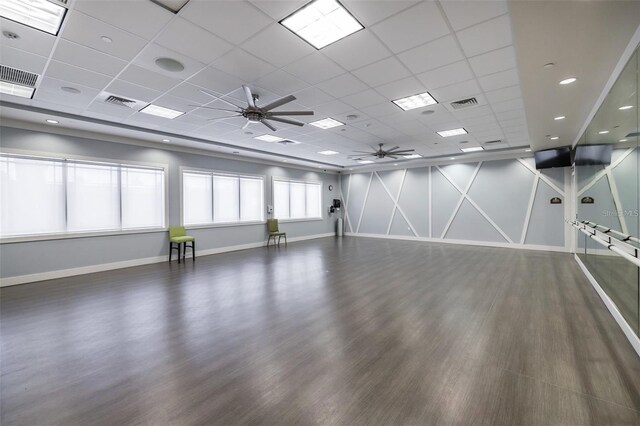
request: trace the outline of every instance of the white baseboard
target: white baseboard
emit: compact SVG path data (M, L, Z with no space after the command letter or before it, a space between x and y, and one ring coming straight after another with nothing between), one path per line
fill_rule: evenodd
M86 266L68 269L2 278L0 280L0 287L4 287L34 282L54 279L118 269L157 263L168 261L169 256L165 255L138 259ZM196 257L204 256L222 253L256 248L266 246L266 241L259 242L201 250L196 250ZM287 242L294 242L334 236L334 232L289 238ZM193 254L189 253L186 258L191 258Z
M624 318L613 301L609 297L606 293L600 286L597 281L589 271L588 269L577 255L573 255L579 266L598 294L605 304L610 312L637 353L640 357L640 339L634 332Z
M468 240L445 239L422 237L403 236L391 235L374 234L360 233L352 233L348 232L344 234L348 236L371 238L399 240L414 241L429 242L464 245L481 246L504 248L509 248L531 250L561 252L569 252L569 249L565 247L538 245L534 245L510 243L489 242Z

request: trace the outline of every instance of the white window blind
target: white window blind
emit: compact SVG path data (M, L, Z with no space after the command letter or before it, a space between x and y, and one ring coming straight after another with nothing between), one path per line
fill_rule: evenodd
M264 178L257 177L233 175L196 171L184 171L182 175L183 189L183 221L185 225L221 224L264 221Z
M273 184L274 217L278 219L301 219L322 218L321 203L321 183L313 182L303 182L274 179Z
M127 229L164 227L165 217L165 204L164 169L140 167L108 163L93 163L67 159L28 158L0 154L1 201L0 236L4 237L96 231L118 231Z

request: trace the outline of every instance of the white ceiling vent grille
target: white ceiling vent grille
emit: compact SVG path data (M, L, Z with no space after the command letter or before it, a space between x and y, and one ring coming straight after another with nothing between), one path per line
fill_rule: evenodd
M477 98L473 97L456 101L450 103L452 109L454 110L458 110L471 107L476 106L478 105L478 101Z
M137 101L124 98L112 95L110 95L103 101L106 103L126 107L131 109L135 109L137 102Z
M0 65L0 79L1 81L23 86L34 88L38 78L38 74L36 74L2 65Z

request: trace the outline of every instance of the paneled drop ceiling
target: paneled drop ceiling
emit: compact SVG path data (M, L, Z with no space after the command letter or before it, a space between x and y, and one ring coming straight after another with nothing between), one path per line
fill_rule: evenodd
M148 0L71 0L65 21L57 37L2 18L0 29L18 34L19 39L0 38L0 64L40 74L33 100L2 95L2 117L41 123L44 116L59 117L60 127L91 128L91 120L100 120L99 132L110 133L108 123L113 123L113 134L140 137L140 129L152 130L145 138L162 144L163 135L170 135L171 143L182 144L191 139L212 143L211 149L244 152L260 152L348 167L358 164L347 156L380 143L414 149L425 158L461 153L460 148L482 146L489 141L502 141L484 147L488 149L525 148L531 144L517 58L528 53L515 51L510 6L506 1L343 0L343 4L366 28L318 51L278 23L305 4L307 0L262 0L242 1L190 0L176 15ZM298 127L278 123L276 133L257 123L243 130L244 118L213 120L227 113L191 106L196 105L225 108L229 105L201 93L201 89L237 103L244 103L243 83L259 95L259 105L292 93L297 99L281 110L314 110L316 115L295 117L306 123L329 117L347 124L326 131L310 125ZM184 115L172 120L146 115L132 109L103 102L108 94L183 111ZM390 101L428 91L440 104L404 112ZM154 63L158 57L174 58L185 66L180 72L164 71ZM450 102L475 96L479 105L456 111L451 109ZM254 139L267 133L300 143L284 145ZM469 134L444 139L435 132L463 127ZM327 157L317 152L330 150L339 153ZM80 93L69 93L67 87L76 88Z

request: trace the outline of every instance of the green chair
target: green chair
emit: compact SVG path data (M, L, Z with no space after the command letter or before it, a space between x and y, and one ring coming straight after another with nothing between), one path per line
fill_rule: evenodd
M284 235L285 243L285 247L287 244L287 238L285 232L279 232L278 219L268 219L267 222L268 231L268 235L267 248L269 245L270 240L273 236L275 246L276 242L276 237L278 237L278 245L280 244L280 240Z
M178 250L178 263L180 263L181 251L182 246L182 259L185 260L186 251L187 247L191 248L193 260L195 260L195 238L191 236L187 236L184 226L169 226L169 232L170 252L169 261L171 261L172 255L173 250ZM189 247L187 243L191 243Z

